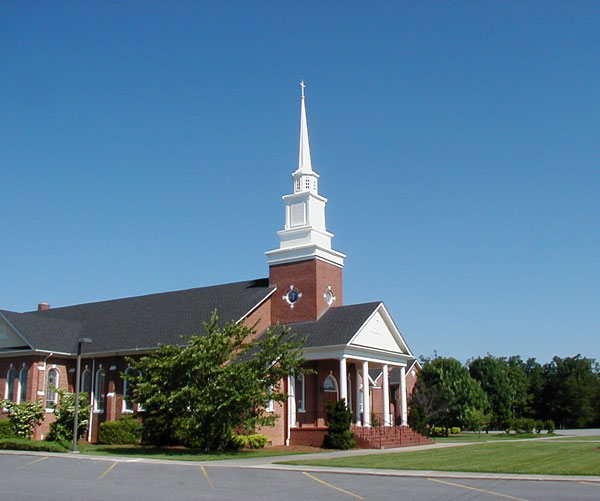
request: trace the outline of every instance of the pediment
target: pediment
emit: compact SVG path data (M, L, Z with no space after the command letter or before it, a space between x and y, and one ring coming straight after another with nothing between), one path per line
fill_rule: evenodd
M383 304L381 304L357 332L348 345L352 346L362 347L400 354L412 356L411 352Z
M27 344L24 341L13 329L4 319L0 318L0 350L14 349L28 348Z

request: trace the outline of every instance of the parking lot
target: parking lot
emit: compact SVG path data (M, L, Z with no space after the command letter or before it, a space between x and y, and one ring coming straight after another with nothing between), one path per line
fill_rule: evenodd
M110 458L92 458L84 456L36 455L16 453L0 453L0 470L2 474L0 497L3 501L41 499L139 500L190 499L330 500L353 499L450 500L460 499L489 500L495 499L534 500L584 499L597 500L600 496L600 483L579 481L569 482L452 478L445 476L408 477L392 474L388 476L331 473L306 469L280 470L267 465L256 467L228 466L222 462L218 464L185 462L171 462L133 459L116 461Z

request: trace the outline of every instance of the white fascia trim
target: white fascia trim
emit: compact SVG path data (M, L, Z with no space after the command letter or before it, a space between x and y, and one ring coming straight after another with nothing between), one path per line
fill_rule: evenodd
M380 302L378 306L374 309L372 313L365 321L350 340L348 344L351 345L367 324L378 312L382 312L383 319L390 328L392 334L396 339L396 341L401 350L407 353L402 353L402 355L414 358L413 354L386 308L383 302ZM364 349L369 349L365 345Z
M0 312L0 318L2 318L17 335L24 341L27 346L33 350L34 349L33 347L14 325Z
M328 199L325 197L319 194L307 191L289 194L282 196L282 198L285 201L296 198L297 199L303 198L308 199L309 197L313 197L318 200L322 202L327 203ZM319 178L318 174L316 177ZM307 175L306 173L302 175Z
M249 316L270 298L270 296L274 294L277 288L276 287L271 291L261 300L254 306L244 315L239 319L236 322L236 324L241 322Z
M0 352L0 358L4 358L13 357L16 355L22 356L27 355L54 355L66 358L70 358L77 355L69 353L52 351L48 350L30 349L31 350L20 350L6 351Z
M390 366L406 367L409 357L405 355L392 352L384 352L378 349L373 349L369 350L345 345L339 345L320 348L308 348L303 350L303 355L306 360L311 361L343 358L370 362L380 364L386 364Z
M308 245L277 249L266 252L267 260L269 266L318 258L325 262L335 265L341 268L344 266L344 260L346 255L335 250L322 248L314 244Z

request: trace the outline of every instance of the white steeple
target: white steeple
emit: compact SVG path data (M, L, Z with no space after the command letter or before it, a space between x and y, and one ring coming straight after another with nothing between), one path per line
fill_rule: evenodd
M319 175L312 169L306 112L305 83L301 82L302 93L301 98L301 113L298 169L292 173L293 185L293 194L283 196L285 203L285 228L278 232L280 239L280 248L266 252L269 265L298 261L314 258L319 258L341 267L343 266L345 255L331 248L331 240L334 235L326 230L325 215L326 198L321 196L318 192L318 181Z

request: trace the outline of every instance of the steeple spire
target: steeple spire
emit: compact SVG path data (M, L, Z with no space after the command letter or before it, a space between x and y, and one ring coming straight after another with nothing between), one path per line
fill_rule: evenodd
M310 149L306 114L305 95L305 84L303 80L300 84L302 90L301 93L301 119L300 130L299 153L299 160L298 171L305 173L312 172Z

